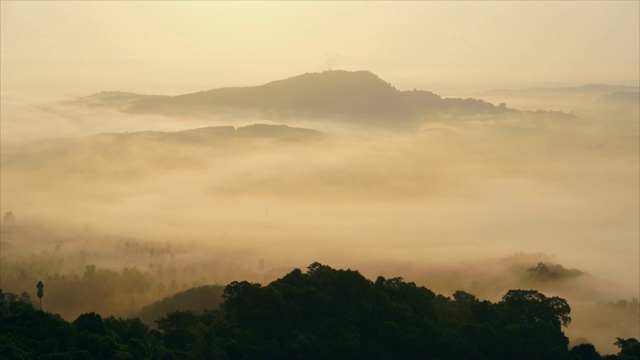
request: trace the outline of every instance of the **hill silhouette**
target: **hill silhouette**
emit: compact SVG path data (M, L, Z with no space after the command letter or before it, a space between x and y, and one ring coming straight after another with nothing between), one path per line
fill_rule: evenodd
M640 104L640 92L626 91L618 91L620 92L615 92L607 95L603 95L599 100L599 101L610 104L623 104L634 105L637 107L638 104Z
M147 131L124 133L104 133L82 137L51 139L43 140L12 148L2 160L2 168L25 169L35 166L42 170L47 169L56 173L64 172L68 174L81 172L85 174L94 171L101 176L131 171L138 173L144 172L144 168L140 168L131 159L153 162L159 168L165 168L172 158L179 166L197 163L205 158L196 158L188 149L194 148L207 149L213 152L232 149L247 149L253 144L281 146L314 143L328 139L329 135L319 131L282 125L253 124L244 127L222 126L205 127L173 132ZM97 162L91 159L100 159Z
M398 119L405 120L418 118L424 115L436 113L457 114L476 114L504 112L510 110L503 106L496 106L483 100L471 99L444 98L432 92L420 90L400 91L367 70L354 72L338 70L318 73L308 73L251 87L228 87L175 96L155 96L116 92L101 93L78 99L79 104L95 106L111 106L130 113L147 113L174 116L215 114L237 111L251 111L267 117L303 117L312 118L319 115L342 115L348 121L363 119Z
M223 300L224 286L218 285L207 285L191 288L186 290L164 298L148 305L142 308L139 317L143 322L150 325L154 325L154 320L167 316L169 313L177 311L191 311L199 313L205 310L212 310L217 309Z

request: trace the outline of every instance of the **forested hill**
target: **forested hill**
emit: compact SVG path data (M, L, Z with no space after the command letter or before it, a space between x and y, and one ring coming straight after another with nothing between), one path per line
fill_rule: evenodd
M138 319L103 318L95 313L82 314L71 323L64 321L60 316L37 310L30 303L10 294L0 294L0 358L5 359L162 359L435 359L601 359L592 344L582 344L569 349L567 338L561 330L571 322L569 304L562 298L546 296L534 290L509 290L499 302L482 301L467 292L456 291L451 298L436 294L430 290L399 278L368 280L355 270L339 270L313 262L305 272L296 269L266 286L247 282L233 282L224 289L223 302L219 309L196 313L189 311L177 311L157 320L158 330L152 330ZM605 357L609 359L640 359L640 343L635 339L612 339L620 348L619 354Z
M386 119L402 119L413 118L432 113L467 114L502 113L510 110L503 106L497 106L481 100L444 98L429 91L400 91L371 72L365 71L327 71L320 73L309 73L252 87L227 87L176 96L150 96L119 92L106 92L78 99L77 103L92 106L112 106L131 113L149 113L179 116L224 113L230 111L254 111L263 116L276 117L294 117L332 114L345 116L350 120L365 118Z

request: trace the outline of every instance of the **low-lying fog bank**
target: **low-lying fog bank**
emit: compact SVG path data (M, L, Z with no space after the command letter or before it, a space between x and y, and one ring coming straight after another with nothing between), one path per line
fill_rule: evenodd
M240 246L232 250L227 243L214 243L175 241L155 241L98 232L92 227L58 229L24 220L12 219L8 216L2 223L2 241L1 282L3 291L18 294L26 293L35 301L35 283L42 280L45 286L42 308L61 315L70 321L82 313L94 311L102 314L127 317L138 316L145 306L175 293L208 284L224 285L235 280L245 280L266 284L282 276L295 267L302 268L312 262L299 259L319 259L336 267L358 269L363 275L372 280L381 275L389 278L400 276L448 297L460 288L483 299L497 301L508 289L536 289L549 296L558 296L567 299L572 309L572 324L565 330L573 343L592 342L602 353L614 353L614 337L635 337L639 331L638 300L635 290L622 285L623 279L607 280L591 272L559 264L570 260L539 253L521 253L500 257L485 256L463 261L442 261L425 259L408 261L392 257L376 259L361 256L356 249L353 256L335 256L325 253L295 257L290 254L276 255ZM193 303L196 308L214 308L221 300L210 299L209 303ZM249 239L227 239L247 243Z
M46 280L44 305L70 318L86 310L132 316L145 304L192 286L242 280L268 282L292 269L318 261L336 267L358 269L369 278L400 276L448 296L459 288L492 301L511 288L533 288L567 298L574 310L574 321L567 331L574 340L585 337L605 352L615 352L614 337L638 337L637 313L639 233L639 168L637 107L631 104L594 103L573 116L552 112L521 112L508 115L436 116L425 118L414 131L401 131L313 119L287 119L288 127L258 118L204 118L174 119L143 115L134 116L103 109L77 109L61 104L35 107L8 106L3 101L0 212L7 215L2 224L2 291L34 293L35 281ZM68 300L79 284L93 291L87 301ZM557 274L548 279L531 276L539 261Z

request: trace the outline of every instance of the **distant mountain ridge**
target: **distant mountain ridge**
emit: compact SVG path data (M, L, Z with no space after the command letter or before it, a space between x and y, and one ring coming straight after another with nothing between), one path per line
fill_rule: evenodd
M410 119L433 113L462 114L491 114L514 110L501 106L496 106L483 100L443 98L429 91L400 91L374 74L368 71L349 71L337 70L318 73L308 73L251 87L228 87L175 96L154 96L115 92L103 93L78 99L78 103L82 105L114 107L129 113L147 113L174 116L215 114L236 111L254 111L266 117L313 117L317 115L339 115L352 119Z
M636 91L635 92L631 91L618 91L613 93L601 96L600 101L607 103L619 103L640 104L640 92Z
M588 85L557 87L539 87L516 89L494 89L486 91L486 93L493 93L497 94L502 93L531 92L570 92L593 93L609 93L627 91L636 92L640 90L640 87L636 86L601 84L586 84Z
M170 132L156 131L145 131L121 133L102 133L80 137L45 139L15 147L9 150L4 150L0 165L9 171L33 167L43 171L64 172L68 175L75 174L98 174L102 178L125 173L129 175L142 173L146 167L139 167L137 161L157 164L156 170L173 166L189 167L193 158L193 153L176 151L188 147L214 152L232 149L246 149L257 144L261 146L276 145L284 148L289 145L320 143L331 136L319 131L282 125L254 124L242 127L224 126L215 126Z
M587 84L589 85L558 87L541 87L510 89L495 89L482 92L475 95L482 98L495 101L505 101L521 109L530 109L531 103L535 106L544 106L548 109L557 109L565 111L573 111L584 112L584 108L592 105L607 106L628 107L631 112L640 102L639 94L640 88L639 86L599 84Z
M207 113L222 109L247 109L272 111L284 113L288 111L305 112L328 112L349 114L386 113L395 111L399 104L396 90L373 74L365 71L357 72L334 71L321 73L306 74L253 87L245 87L223 88L176 96L169 99L163 98L145 98L129 107L128 112L161 112L166 114L192 112Z

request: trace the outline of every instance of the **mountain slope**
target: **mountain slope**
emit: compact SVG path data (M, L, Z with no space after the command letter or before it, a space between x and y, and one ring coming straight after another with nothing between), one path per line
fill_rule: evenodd
M224 88L177 96L168 99L162 98L141 99L126 109L130 112L160 112L165 114L208 113L226 109L245 109L274 112L281 114L289 112L324 113L338 113L348 115L400 114L406 111L400 92L395 89L370 72L362 71L358 72L332 71L322 73L306 74L253 87L233 88Z
M217 309L223 300L224 286L218 285L207 285L203 286L191 288L167 297L152 303L144 307L140 312L139 318L145 323L152 325L156 319L167 316L168 313L178 311L188 311L201 312L208 309Z
M496 113L508 111L505 107L497 107L485 101L473 99L444 99L430 91L399 91L369 71L326 71L321 73L309 73L282 80L275 81L259 86L222 88L170 97L162 96L133 96L129 94L116 98L104 98L106 106L111 105L129 113L149 113L175 116L212 114L239 111L251 111L267 117L305 117L312 118L316 116L337 115L343 116L349 120L372 119L412 119L427 114L438 113L461 114Z
M265 147L270 145L283 147L316 143L328 138L327 134L314 130L278 125L256 124L244 127L222 126L199 128L175 132L146 131L127 133L106 133L74 138L47 139L3 149L2 168L8 171L36 171L40 173L76 175L105 178L137 174L155 174L145 170L152 167L157 171L201 166L207 157L193 155L203 151L212 156L233 149L237 151L250 149L254 146Z

